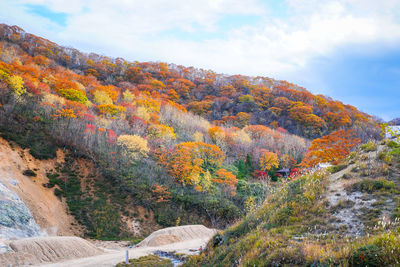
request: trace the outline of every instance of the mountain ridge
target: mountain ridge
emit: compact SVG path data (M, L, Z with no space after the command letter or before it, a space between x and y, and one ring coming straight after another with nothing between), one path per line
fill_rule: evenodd
M275 127L282 127L294 134L315 138L340 128L354 128L363 140L377 137L379 133L375 130L373 117L365 113L359 111L354 107L321 95L313 95L304 88L284 81L280 81L265 77L255 77L236 75L215 74L215 72L172 64L149 62L129 62L121 58L111 58L93 53L85 54L76 49L60 46L46 39L27 33L17 26L8 26L3 23L0 27L0 39L17 44L31 55L43 55L52 59L62 66L72 69L80 74L93 75L100 80L108 84L127 86L135 85L139 91L146 91L151 94L168 95L167 99L182 105L192 112L222 125L231 125L241 127L247 122Z

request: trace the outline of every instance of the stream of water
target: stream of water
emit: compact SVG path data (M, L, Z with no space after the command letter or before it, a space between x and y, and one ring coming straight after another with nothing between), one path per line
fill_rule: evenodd
M174 267L182 265L184 263L184 259L181 258L174 254L174 253L162 251L156 251L153 253L161 258L172 260L171 261Z

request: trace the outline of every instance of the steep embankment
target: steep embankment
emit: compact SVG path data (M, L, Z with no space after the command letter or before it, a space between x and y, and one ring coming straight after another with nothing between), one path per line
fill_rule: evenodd
M16 212L21 219L14 219L20 221L28 221L25 217L30 216L41 227L41 233L49 235L64 235L87 236L97 239L114 238L141 237L161 227L156 223L152 211L135 202L133 198L125 192L119 191L119 184L106 180L92 160L72 155L69 151L58 150L54 159L40 160L33 157L28 149L22 149L13 142L9 143L0 137L0 183L18 197L21 205L26 205L27 209ZM39 236L39 234L21 234L17 237ZM11 212L6 212L7 218L11 216ZM1 238L8 238L4 234ZM4 225L6 219L4 215ZM2 220L0 216L0 225Z
M73 216L69 215L67 206L65 202L60 200L54 193L54 188L47 188L42 185L48 183L48 179L46 173L54 169L56 163L62 163L64 158L63 152L60 149L57 153L57 158L49 160L38 160L31 156L27 149L23 150L17 146L12 146L5 140L0 137L0 182L12 191L16 193L30 211L33 217L42 230L51 235L81 235L82 232ZM35 174L27 172L23 173L27 170L32 170ZM37 176L28 176L26 175L36 175Z
M236 225L217 235L208 245L201 257L194 257L185 266L280 266L284 265L297 266L329 266L333 265L350 266L398 266L400 262L400 196L400 146L392 141L379 146L371 142L363 145L340 164L321 171L299 177L282 186L277 192L270 196L262 207L249 215Z

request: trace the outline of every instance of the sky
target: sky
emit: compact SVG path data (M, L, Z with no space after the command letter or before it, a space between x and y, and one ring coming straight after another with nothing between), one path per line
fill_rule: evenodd
M245 0L48 0L0 0L0 23L19 26L26 31L48 39L64 46L73 47L85 52L92 52L113 57L122 57L131 61L158 61L213 70L219 73L263 76L288 81L299 85L314 93L323 94L355 106L363 111L387 120L400 117L400 0Z

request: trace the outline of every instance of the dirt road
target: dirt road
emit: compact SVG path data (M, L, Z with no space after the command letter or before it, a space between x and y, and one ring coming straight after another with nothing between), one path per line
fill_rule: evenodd
M61 262L49 264L39 265L35 266L48 267L65 267L78 266L82 267L109 266L115 266L117 263L125 261L125 256L126 250L122 250L118 251L110 251L104 254L91 257L69 260ZM169 252L172 252L188 254L192 254L195 253L191 250L198 250L202 245L203 249L209 240L209 238L204 239L197 239L175 243L167 245L151 247L140 247L129 249L129 258L136 258L150 254L158 250Z
M10 245L15 249L13 253L20 255L24 253L29 253L36 261L35 266L63 267L78 266L83 267L96 266L115 266L117 263L125 261L127 249L123 248L119 249L108 249L103 247L99 248L95 246L87 241L77 237L44 237L33 239L24 239L16 241ZM150 254L156 251L172 252L186 254L193 254L198 252L201 246L204 248L209 240L214 236L217 231L206 227L202 225L187 225L183 226L165 228L154 232L135 247L128 249L129 253L129 258L136 258Z

